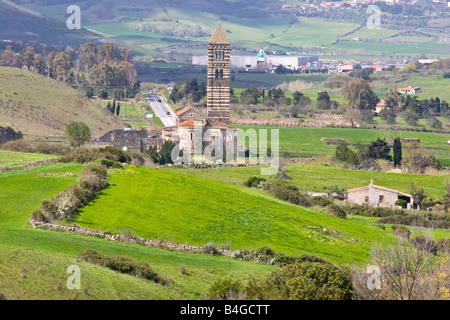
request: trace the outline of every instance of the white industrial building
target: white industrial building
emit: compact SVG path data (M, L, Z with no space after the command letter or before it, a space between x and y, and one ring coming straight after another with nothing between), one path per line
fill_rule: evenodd
M231 55L231 67L233 68L251 70L271 70L276 68L277 66L282 65L286 68L292 70L296 70L304 68L321 69L323 64L319 61L318 56L299 56L277 55L266 55L262 48L257 55L253 56L254 55L239 56ZM203 56L193 56L192 63L196 65L207 65L207 55Z

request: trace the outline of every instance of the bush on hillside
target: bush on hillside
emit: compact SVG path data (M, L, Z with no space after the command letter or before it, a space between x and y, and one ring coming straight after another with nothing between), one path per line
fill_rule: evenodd
M327 198L323 196L318 196L316 197L312 197L310 200L311 205L314 206L325 207L332 203L332 201Z
M261 182L263 182L267 181L266 179L259 177L254 176L249 178L248 178L244 183L245 186L253 188L256 188L260 186Z
M147 262L138 262L129 257L123 256L113 256L105 255L99 252L95 251L91 249L86 249L79 254L78 258L84 261L122 273L128 274L136 277L152 281L158 283L163 282L159 275L155 272Z
M274 299L289 300L350 300L352 295L352 284L349 276L344 272L335 266L331 264L316 262L303 262L288 265L274 271L269 275L263 279L250 281L244 290L248 299L255 299L270 300Z
M346 219L346 214L344 210L338 205L333 203L330 203L330 204L326 206L326 211L334 216L338 218L345 219Z
M221 279L214 282L211 286L208 291L208 298L211 300L234 300L239 297L242 293L243 287L239 280L235 281L228 279Z
M218 250L213 242L209 242L203 246L203 252L209 254L214 255L218 255L220 254L219 250Z

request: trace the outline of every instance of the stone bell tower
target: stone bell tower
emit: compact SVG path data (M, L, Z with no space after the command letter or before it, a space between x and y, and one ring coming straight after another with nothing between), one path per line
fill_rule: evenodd
M207 117L209 126L224 125L228 127L229 123L230 105L230 44L227 38L220 22L219 22L215 31L208 44L208 56L207 79Z

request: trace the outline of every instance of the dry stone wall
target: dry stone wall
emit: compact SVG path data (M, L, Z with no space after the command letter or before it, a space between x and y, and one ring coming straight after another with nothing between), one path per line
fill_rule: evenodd
M118 241L139 244L153 247L157 247L170 250L174 250L185 251L195 253L195 252L202 253L204 252L202 247L185 244L171 243L163 241L157 240L150 240L143 238L135 236L115 235L96 230L81 227L77 226L65 226L61 225L42 222L32 219L28 222L35 228L41 228L60 231L71 232L105 238L107 240ZM231 256L232 252L231 250L217 249L220 253L227 256Z

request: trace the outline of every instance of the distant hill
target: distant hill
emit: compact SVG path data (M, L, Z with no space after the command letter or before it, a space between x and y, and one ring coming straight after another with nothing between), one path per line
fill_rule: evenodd
M15 68L0 67L0 126L9 127L21 131L25 134L42 135L59 135L64 133L66 125L72 121L84 121L90 128L93 136L100 136L112 129L118 129L123 127L122 121L114 116L104 108L100 108L76 90L57 81L29 71Z
M42 43L77 46L76 45L84 42L88 39L93 37L92 33L84 29L78 30L69 30L64 21L48 17L18 5L5 0L0 0L0 27L0 41L5 40L30 41L34 41ZM61 14L64 19L65 11L62 11Z

